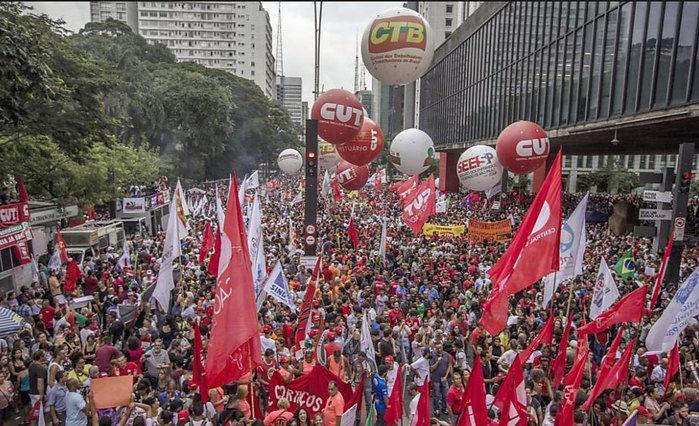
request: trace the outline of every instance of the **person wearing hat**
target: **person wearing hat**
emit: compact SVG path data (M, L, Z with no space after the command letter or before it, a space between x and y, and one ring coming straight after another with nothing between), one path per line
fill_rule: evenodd
M276 345L275 341L272 337L272 327L269 325L264 325L262 328L262 333L260 336L261 349L264 350L270 349L273 353L276 353Z
M612 418L611 424L622 424L629 414L628 407L627 403L621 400L617 400L611 405L612 413L613 417Z

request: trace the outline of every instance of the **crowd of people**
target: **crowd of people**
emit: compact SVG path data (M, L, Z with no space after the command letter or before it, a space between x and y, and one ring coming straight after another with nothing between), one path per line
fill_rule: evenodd
M335 382L329 383L329 399L316 416L301 408L292 413L288 399L280 398L275 409L269 409L269 381L275 371L288 382L309 373L321 360L315 347L324 329L325 366L341 381L355 389L363 383L362 420L376 412L374 424L384 425L390 391L395 384L398 365L403 373L404 425L415 425L419 397L418 386L430 382L432 424L456 424L462 409L462 400L476 356L481 358L492 419L498 409L490 405L517 354L528 346L550 316L555 318L552 345L543 345L532 353L524 367L529 425L552 425L563 403L563 391L553 385L552 367L570 310L573 330L585 321L600 258L612 264L631 249L635 260L635 276L626 280L614 276L622 296L643 284L652 284L662 256L652 250L651 239L612 234L605 223L588 223L583 275L561 286L545 308L540 283L511 298L508 326L500 335L490 336L479 324L482 306L492 287L487 271L507 248L507 242L474 242L465 235L414 235L402 222L397 195L384 187L346 195L342 200L322 199L319 214L319 254L324 258L318 278L301 262L303 211L293 201L299 189L298 179L276 177L277 185L258 188L263 209L264 241L268 270L280 261L298 309L293 309L268 296L258 309L263 361L247 379L205 391L192 384L194 324L199 324L205 353L212 319L216 279L198 259L205 225L217 215L190 217L191 232L181 240L182 256L175 264L175 289L172 306L163 309L144 293L156 280L165 234L129 236L130 258L126 263L119 249L97 254L81 265L82 276L75 291L69 294L62 286L65 274L40 264L38 282L5 295L0 303L25 319L23 331L0 340L0 421L38 424L40 405L48 425L338 425L346 404ZM643 345L645 335L677 289L677 284L665 283L658 305L641 323L626 328L617 356L633 338L639 337L626 385L603 392L589 411L575 410L574 424L619 425L635 410L640 424L688 425L692 413L699 413L699 392L696 369L699 326L690 326L679 339L681 372L664 388L668 354L647 354ZM454 194L446 212L435 215L429 222L457 225L472 219L491 220L510 218L517 227L533 197L514 190L499 198L502 208L495 210L484 196L462 204L460 195ZM101 377L133 375L133 394L129 405L98 410L94 405L91 381ZM590 351L577 400L581 406L598 377L599 366L619 328L588 337ZM312 328L300 348L294 338L303 296L311 278L319 283L310 318ZM698 266L699 247L691 242L685 247L680 267L680 283ZM371 360L359 342L363 317L368 321L375 355ZM572 331L566 354L567 369L571 369L579 342ZM616 197L595 194L593 204L609 212ZM564 217L574 209L582 195L564 195ZM379 255L383 221L387 221L387 247L385 260ZM355 248L347 233L351 216L360 235ZM211 204L215 198L212 186L202 185ZM75 306L75 298L93 296L85 305ZM131 306L130 315L123 316L123 308ZM201 212L215 212L213 205Z

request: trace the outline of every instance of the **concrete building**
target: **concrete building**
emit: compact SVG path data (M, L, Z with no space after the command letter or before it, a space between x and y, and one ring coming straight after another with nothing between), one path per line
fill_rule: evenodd
M137 2L133 1L110 2L90 1L90 12L91 22L102 22L109 18L111 18L128 24L134 32L138 32L138 19Z
M304 126L305 122L303 118L302 91L302 78L298 77L276 76L276 98L280 105L288 112L293 123L299 126Z
M413 3L417 3L417 10L429 23L435 42L435 46L439 46L457 28L484 2L480 1L449 1L445 2L441 1L420 1Z
M673 165L679 144L696 141L699 133L699 74L697 67L699 3L693 2L620 2L484 2L436 51L432 65L421 79L419 127L431 136L440 155L440 184L447 190L457 190L456 161L463 150L476 144L493 145L503 128L518 120L535 121L546 130L554 152L561 147L565 155L564 172L568 177L568 188L575 191L579 174L599 168L613 156L630 171L650 171ZM545 169L541 168L534 176L534 181L542 179Z
M100 22L110 16L128 23L134 31L141 35L150 43L160 43L166 45L175 55L178 61L199 63L207 67L225 70L241 77L254 81L268 98L276 98L275 67L272 46L272 30L268 14L259 1L254 2L91 2L91 20Z
M362 105L366 111L368 117L374 120L375 118L373 112L373 95L371 90L360 90L356 92L355 91L355 95Z

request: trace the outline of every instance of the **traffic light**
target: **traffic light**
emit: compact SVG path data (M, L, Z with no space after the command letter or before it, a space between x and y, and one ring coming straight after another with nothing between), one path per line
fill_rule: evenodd
M318 168L317 159L318 154L317 151L317 142L315 145L311 143L307 143L306 150L306 161L307 175L310 179L310 177L316 177Z
M681 176L680 184L679 189L679 193L689 193L693 178L693 173L691 172L684 172Z

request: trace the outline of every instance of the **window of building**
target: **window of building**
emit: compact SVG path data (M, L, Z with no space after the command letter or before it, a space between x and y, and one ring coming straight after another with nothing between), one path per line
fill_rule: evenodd
M656 156L654 155L650 155L649 157L648 168L651 169L655 169L656 165Z
M657 63L657 75L656 80L655 95L653 103L653 107L660 107L664 106L668 100L668 86L670 70L672 59L672 52L675 39L675 32L678 27L678 13L681 7L681 3L677 2L666 2L665 6L660 45L658 51L659 59Z
M576 156L576 167L579 168L583 168L584 166L584 157L580 155Z
M639 168L642 169L647 169L648 160L648 156L646 155L641 155L640 158L640 164Z
M571 168L572 166L572 157L568 155L567 155L565 156L564 157L564 162L563 167L566 168Z
M648 17L647 31L644 51L643 52L643 64L642 79L640 89L639 110L646 110L650 108L651 91L653 87L653 77L655 69L655 64L656 50L658 46L658 40L661 22L663 17L662 12L661 2L650 2L650 7Z
M452 25L452 18L445 18L445 24L448 28L449 27Z
M630 29L632 24L631 19L632 3L627 3L622 6L619 18L619 35L617 41L617 53L615 56L613 92L612 96L610 116L621 115L623 107L623 97L626 66L628 54Z
M593 156L589 156L589 155L585 157L585 167L588 168L592 168L593 160Z
M694 45L697 28L697 16L699 12L699 2L683 2L682 15L677 44L677 52L675 60L675 66L674 79L672 87L672 91L671 104L684 103L687 98L687 92L690 61L687 59ZM694 75L695 79L698 74L695 67ZM695 82L694 90L697 90Z
M446 7L446 13L452 13L453 11L453 5L451 4L447 4Z
M633 28L631 44L628 61L629 66L627 72L628 77L626 83L626 99L624 112L635 112L636 108L636 104L637 86L639 81L639 77L642 53L641 49L646 22L647 3L643 2L639 2L635 4L635 13L633 21Z

